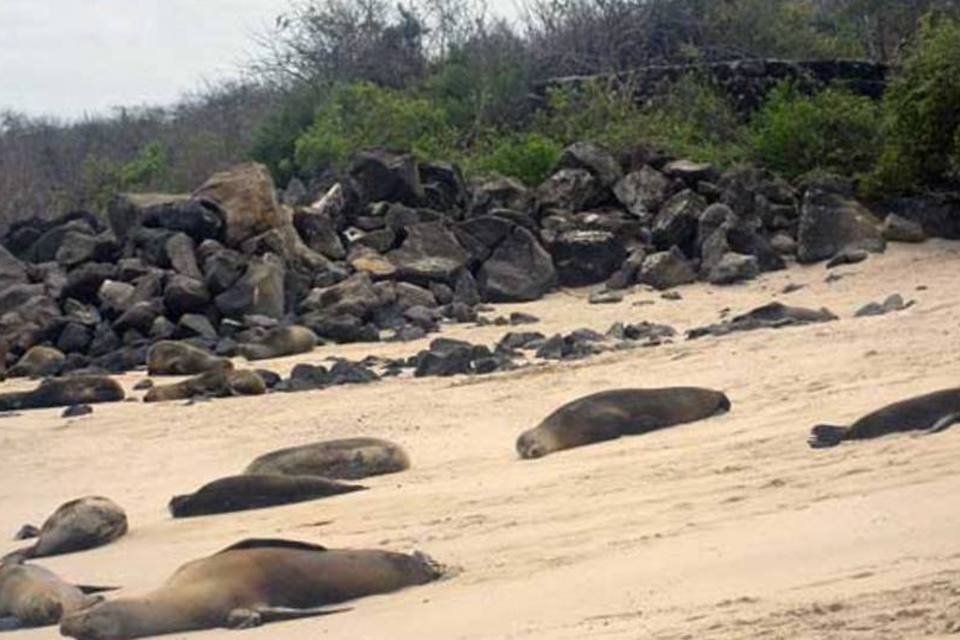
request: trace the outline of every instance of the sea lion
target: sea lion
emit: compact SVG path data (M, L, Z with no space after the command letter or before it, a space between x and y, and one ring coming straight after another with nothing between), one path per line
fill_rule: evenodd
M19 377L28 377L32 378L56 375L60 372L67 357L62 352L52 347L40 346L34 346L27 351L8 372L8 377L12 378Z
M406 470L410 465L409 457L400 446L381 439L359 437L327 441L278 450L258 457L245 469L244 474L309 475L340 479L358 479L374 475L387 474Z
M176 518L215 514L274 506L310 500L367 489L363 486L348 484L316 476L258 475L251 474L226 477L208 483L192 494L174 496L169 503L169 511Z
M109 376L92 376L71 376L60 378L43 380L38 387L30 391L0 394L0 411L10 411L110 402L116 402L124 399L125 395L121 386Z
M102 546L117 539L127 532L128 525L126 516L122 508L107 498L98 496L89 496L64 503L46 520L40 529L39 537L34 545L14 552L3 559L28 558L57 555Z
M232 369L233 366L229 359L215 356L204 350L186 342L172 341L160 341L153 345L148 352L147 359L148 375L195 375L217 370Z
M114 589L111 587L78 586L68 583L52 572L42 567L16 561L0 563L0 618L13 617L14 626L43 626L57 624L63 615L89 607L102 601L102 597L88 594Z
M846 440L869 439L892 433L915 430L924 430L928 433L936 433L944 430L960 420L960 387L954 387L914 397L885 406L860 418L848 427L844 426L822 424L814 426L807 442L814 448L825 448L835 446Z
M285 540L245 540L211 556L184 564L160 588L141 598L119 598L64 617L59 628L62 635L85 640L128 640L134 638L220 627L245 628L272 621L333 613L344 610L325 607L363 596L386 593L436 580L442 575L442 569L427 556L417 553L410 555L378 550L328 550L320 546Z
M266 387L264 381L256 372L247 370L216 369L177 383L155 386L149 390L142 400L146 402L155 402L188 399L200 396L211 397L220 397L258 395L266 394Z
M250 361L281 357L311 352L319 340L315 333L308 328L297 325L278 327L269 330L260 341L240 344L238 349L241 355Z
M706 335L721 336L736 332L747 331L769 328L775 329L779 328L834 321L839 318L827 308L813 309L785 305L777 301L754 309L744 314L736 316L732 320L691 329L687 331L687 339L695 339Z
M728 411L732 404L723 392L694 387L674 387L654 389L618 389L591 394L564 405L549 415L536 427L521 434L516 443L516 449L522 458L539 458L553 452L617 438L623 435L640 434L678 424L695 421Z

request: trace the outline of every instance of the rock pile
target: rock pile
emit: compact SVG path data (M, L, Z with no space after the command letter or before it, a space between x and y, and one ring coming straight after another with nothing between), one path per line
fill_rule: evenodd
M249 352L278 326L303 325L322 341L347 342L421 338L445 322L476 322L479 303L533 301L557 286L601 285L610 293L640 283L663 290L699 279L722 285L749 279L761 272L783 268L791 255L804 262L826 260L847 250L882 251L886 238L921 239L922 229L896 216L884 228L830 180L799 191L765 171L744 167L721 174L711 166L636 152L622 162L592 144L579 143L565 149L554 174L533 190L502 176L467 184L455 165L417 163L411 156L379 151L363 152L334 185L315 190L295 181L279 196L265 167L248 163L214 175L190 195L125 194L118 197L105 220L86 212L74 212L54 220L32 219L13 224L0 241L0 364L12 366L11 373L29 375L117 372L144 365L149 346L161 340L185 340L223 357ZM615 293L596 300L616 300Z

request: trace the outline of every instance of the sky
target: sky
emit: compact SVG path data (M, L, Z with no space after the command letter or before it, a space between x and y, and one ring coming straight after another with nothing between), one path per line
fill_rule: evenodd
M76 119L88 114L108 113L113 106L169 105L185 92L202 88L204 82L238 75L243 64L256 49L252 37L265 31L288 5L287 0L0 0L0 112L9 109L31 115ZM496 0L492 5L510 1Z

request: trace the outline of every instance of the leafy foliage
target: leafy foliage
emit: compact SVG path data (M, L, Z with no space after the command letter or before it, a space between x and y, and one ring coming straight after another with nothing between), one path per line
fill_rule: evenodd
M528 133L502 136L493 136L467 156L465 162L468 173L497 173L519 179L528 186L535 186L543 182L555 166L563 149L562 145L550 138L536 133Z
M752 143L757 158L771 168L790 177L795 177L813 170L820 170L848 175L870 170L878 153L879 117L879 106L868 98L855 95L841 88L828 88L812 96L805 95L789 84L783 84L773 90L752 124Z
M878 165L868 184L868 189L875 193L908 191L920 185L935 185L960 178L960 58L960 22L952 19L928 20L923 22L914 45L907 53L901 67L892 80L884 99L884 146Z

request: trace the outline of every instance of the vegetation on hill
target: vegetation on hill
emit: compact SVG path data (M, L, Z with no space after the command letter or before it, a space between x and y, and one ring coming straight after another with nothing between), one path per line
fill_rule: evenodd
M645 142L677 155L727 166L745 161L760 162L791 178L816 168L858 177L874 195L956 185L960 167L960 0L527 0L518 25L492 19L472 0L421 0L395 7L389 0L294 0L271 33L264 33L248 81L212 87L169 108L123 109L70 124L9 113L0 115L0 220L83 207L101 209L114 191L121 189L187 191L217 169L251 158L266 163L282 186L296 175L306 181L344 165L360 147L383 146L412 151L423 158L458 161L469 174L499 172L535 185L547 174L563 146L575 140L593 140L619 152ZM575 74L623 73L647 64L727 60L741 57L858 58L890 63L894 70L882 104L832 86L814 95L798 86L778 86L751 118L736 113L723 92L703 77L691 75L666 88L658 98L638 104L629 75L621 82L592 81L551 89L538 101L535 96L542 80Z

